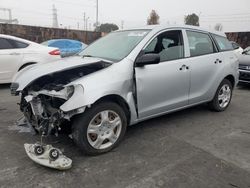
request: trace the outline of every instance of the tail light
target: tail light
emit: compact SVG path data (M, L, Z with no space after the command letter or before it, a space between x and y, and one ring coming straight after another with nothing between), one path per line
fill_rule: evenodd
M60 50L56 49L57 50L54 50L48 53L51 55L60 55Z

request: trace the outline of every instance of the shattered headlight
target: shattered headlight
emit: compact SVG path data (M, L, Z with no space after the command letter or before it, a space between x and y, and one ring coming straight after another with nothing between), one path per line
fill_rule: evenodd
M71 98L74 93L75 88L72 84L71 86L67 86L65 87L66 91L66 94L68 99Z

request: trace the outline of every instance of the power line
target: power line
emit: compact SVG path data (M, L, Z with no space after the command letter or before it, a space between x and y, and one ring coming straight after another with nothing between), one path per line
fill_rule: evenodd
M83 4L82 3L80 4L81 3L70 2L59 0L53 0L56 1L62 4L68 4L76 6L80 6L91 7L95 7L95 5Z
M214 21L210 20L204 20L200 22L231 22L235 23L242 22L250 22L250 18L249 20L217 20L219 21L213 20Z
M211 15L203 15L200 17L220 17L235 16L249 16L250 14L250 13L240 13L236 14L237 13L233 14L225 14L215 15L217 14Z

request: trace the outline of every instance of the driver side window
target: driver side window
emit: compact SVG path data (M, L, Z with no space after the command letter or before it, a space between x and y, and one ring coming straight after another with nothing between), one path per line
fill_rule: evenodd
M160 56L160 60L161 62L179 59L184 58L184 48L182 36L182 31L178 30L174 31L168 31L163 33L159 35L151 41L149 45L144 49L144 53L147 54L152 53L161 55Z

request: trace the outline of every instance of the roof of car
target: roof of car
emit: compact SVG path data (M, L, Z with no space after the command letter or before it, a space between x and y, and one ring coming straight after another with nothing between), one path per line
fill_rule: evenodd
M21 38L9 35L1 34L0 33L0 37L10 39L16 40L22 42L24 42L30 44L38 44L36 43L31 41Z
M211 30L200 27L195 26L183 25L148 25L146 26L139 27L135 28L127 29L125 30L141 30L146 29L150 30L159 31L166 29L178 28L185 29L189 29L208 32L218 35L226 37L225 33L216 31L215 30Z

